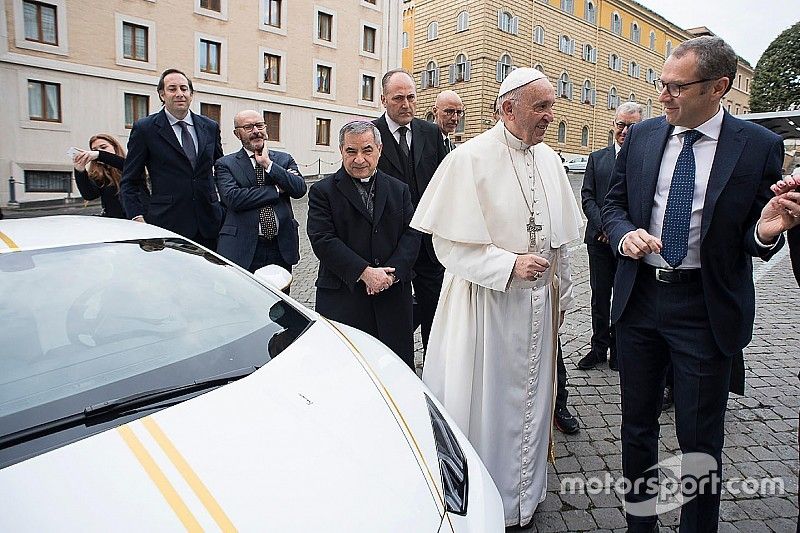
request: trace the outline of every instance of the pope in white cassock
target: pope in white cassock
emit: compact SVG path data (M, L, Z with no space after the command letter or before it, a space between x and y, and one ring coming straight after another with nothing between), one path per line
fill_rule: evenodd
M490 472L503 498L506 525L527 525L546 494L546 478L554 405L555 369L558 327L573 298L567 244L580 237L581 216L559 156L542 141L547 127L553 121L554 87L542 73L530 67L513 70L500 86L498 102L501 120L490 130L461 145L443 160L421 199L410 226L432 235L435 251L446 272L428 346L423 379L466 434Z

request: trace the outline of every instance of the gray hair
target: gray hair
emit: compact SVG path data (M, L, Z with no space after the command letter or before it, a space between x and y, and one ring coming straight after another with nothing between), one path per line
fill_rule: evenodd
M511 90L504 94L498 97L497 104L497 111L501 117L505 116L505 113L503 109L503 105L506 101L510 101L514 104L518 103L520 99L525 88L528 84L524 85Z
M378 129L372 122L365 120L355 120L357 121L352 121L346 124L340 129L339 136L339 148L341 149L344 144L345 135L350 134L360 135L368 132L372 132L376 145L381 146L382 144L380 131Z
M626 114L637 114L641 116L643 112L643 108L642 105L636 102L629 102L631 101L622 103L618 106L615 114L615 118L621 115Z
M699 78L714 80L724 77L728 78L729 84L724 94L730 90L737 73L738 58L731 46L720 37L700 36L683 42L670 54L678 59L691 52L697 57L697 73Z

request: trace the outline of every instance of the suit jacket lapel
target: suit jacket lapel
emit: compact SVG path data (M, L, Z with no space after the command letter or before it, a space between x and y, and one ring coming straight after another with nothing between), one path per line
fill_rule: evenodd
M257 180L254 167L246 151L242 148L236 155L237 162L241 168L242 174L245 178L245 182L241 185L256 187L257 185Z
M199 161L201 155L208 140L208 136L206 128L206 124L203 118L191 112L195 132L197 137L197 157Z
M640 187L642 192L641 197L641 224L648 228L651 215L661 162L668 138L673 128L662 118L661 124L657 126L650 132L648 140L645 146L649 149L657 152L658 156L650 156L643 154L642 170Z
M352 178L348 175L344 169L340 169L336 176L336 182L337 188L358 211L372 224L372 219L369 214L354 183Z
M163 139L183 156L188 162L188 158L182 148L171 125L169 124L169 120L167 119L165 111L162 109L157 115L155 121L156 126L159 128L159 133Z
M414 160L414 169L416 169L422 157L423 148L425 141L420 125L420 119L412 119L411 125L412 139L412 149Z
M379 221L385 208L388 192L387 190L388 184L385 178L380 171L377 171L373 179L375 179L375 187L373 211L374 215L373 220L376 225Z
M742 127L733 120L728 113L724 112L723 121L710 174L703 206L701 229L701 244L706 234L713 217L716 202L731 176L734 168L742 153L746 140L741 133Z
M376 120L376 124L383 138L382 157L386 157L390 164L396 168L399 172L399 176L395 176L401 178L405 176L407 170L402 166L398 145L389 129L388 125L385 119L385 115L383 115Z

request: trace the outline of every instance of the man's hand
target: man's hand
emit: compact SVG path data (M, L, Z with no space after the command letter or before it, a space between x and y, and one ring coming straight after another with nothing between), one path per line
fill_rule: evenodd
M269 157L268 150L265 149L260 152L254 152L254 158L257 164L261 166L266 170L272 162Z
M651 235L643 229L639 228L625 236L622 245L622 250L625 255L636 259L640 259L646 255L651 254L659 254L662 249L662 244L661 240Z
M758 237L761 242L767 244L773 243L781 233L800 224L800 192L795 191L794 178L789 178L772 186L772 191L788 191L780 193L769 201L762 210L757 226ZM796 181L800 184L800 179Z
M375 295L391 286L396 280L394 273L395 269L392 267L381 267L377 268L367 266L358 279L366 284L367 295Z
M601 233L597 235L596 240L600 242L605 244L609 243L609 239L606 233L605 232L601 232Z
M550 265L549 261L543 257L532 254L521 254L516 258L513 270L513 274L515 277L529 281L533 281L539 278L541 275Z
M132 219L132 220L137 222L144 223L146 222L143 216L144 215L137 215L137 216Z

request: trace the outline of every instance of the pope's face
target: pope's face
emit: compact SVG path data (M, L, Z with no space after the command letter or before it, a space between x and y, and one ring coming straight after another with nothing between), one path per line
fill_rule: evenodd
M525 85L518 102L511 102L507 101L503 103L503 109L505 113L504 121L509 131L526 144L534 145L543 141L547 128L554 119L553 108L555 101L555 94L552 84L544 78Z
M381 151L382 146L376 144L374 136L372 132L365 132L360 134L352 133L346 133L343 140L342 146L340 147L344 168L351 177L362 179L371 177L376 170Z

